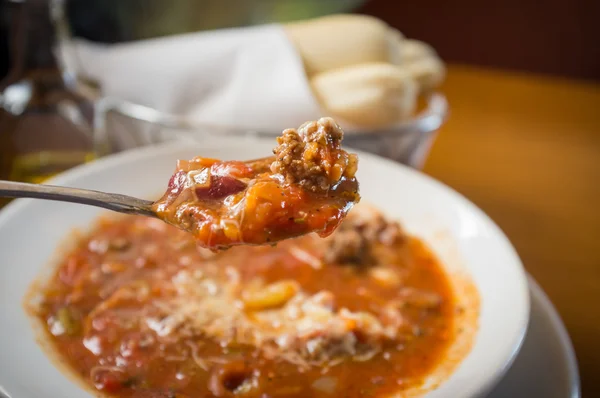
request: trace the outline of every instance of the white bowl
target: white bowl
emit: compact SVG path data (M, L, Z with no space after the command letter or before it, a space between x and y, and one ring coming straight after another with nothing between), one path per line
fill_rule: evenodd
M418 172L372 155L360 154L359 176L363 200L377 206L389 216L398 219L408 231L424 239L449 270L464 270L479 292L480 301L479 326L472 349L451 375L436 389L428 393L426 397L475 397L487 394L504 373L519 350L528 322L529 300L527 281L521 262L507 239L496 225L477 207L449 188ZM50 395L63 398L85 397L89 394L59 371L36 342L36 334L22 306L22 300L30 284L53 259L57 249L74 228L86 229L103 210L87 206L45 201L18 200L0 212L0 391L14 398L38 398ZM211 148L201 148L179 143L144 148L112 156L72 170L54 179L53 184L115 192L152 199L162 192L178 158L187 159L199 154L224 159L242 159L257 158L269 153L274 143L270 140Z

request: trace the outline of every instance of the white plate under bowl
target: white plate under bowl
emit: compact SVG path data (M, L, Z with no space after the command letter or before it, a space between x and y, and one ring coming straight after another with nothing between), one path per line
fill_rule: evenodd
M534 397L553 398L581 398L579 372L574 350L571 341L560 316L547 296L534 279L530 277L531 312L529 326L521 349L514 362L506 374L493 391L487 398L530 398Z
M526 329L529 315L529 295L526 275L515 251L501 231L481 210L449 188L418 172L371 155L360 153L359 177L364 201L376 205L389 216L399 220L408 231L424 239L433 249L445 265L460 263L470 275L480 294L481 304L478 333L472 350L455 371L439 388L427 394L429 398L452 397L476 397L486 395L504 374L518 351ZM67 398L84 397L88 394L58 371L35 341L36 337L21 303L29 285L54 256L56 249L73 228L86 229L103 210L92 207L47 201L19 200L8 206L0 214L0 385L12 398L37 398L49 396ZM188 144L177 143L145 148L109 157L72 170L54 179L53 184L115 192L146 198L153 198L163 191L178 158L187 159L199 154L224 159L245 159L258 158L270 153L273 145L271 140L210 148L192 147Z

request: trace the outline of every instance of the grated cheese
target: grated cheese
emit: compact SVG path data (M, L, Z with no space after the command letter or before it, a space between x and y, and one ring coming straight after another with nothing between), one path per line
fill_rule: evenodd
M385 327L374 315L364 312L352 312L347 309L335 310L333 294L325 291L310 295L301 291L279 308L247 312L240 303L243 287L238 274L228 269L222 279L215 275L195 274L185 271L180 272L171 280L178 295L152 304L162 316L146 318L146 325L160 337L182 338L186 336L201 335L214 339L224 346L234 343L253 346L262 350L266 357L283 359L301 366L324 365L333 366L342 357L354 357L358 360L364 360L378 353L383 340L395 338L395 329ZM205 360L197 356L197 348L191 348L191 354L200 368L206 365ZM354 335L357 330L362 336L366 336L366 342L359 343ZM245 285L261 286L261 281L255 280Z

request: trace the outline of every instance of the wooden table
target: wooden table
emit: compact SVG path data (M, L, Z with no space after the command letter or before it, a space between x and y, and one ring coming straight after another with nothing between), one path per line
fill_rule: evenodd
M545 290L559 311L573 340L579 362L584 396L600 396L600 384L592 380L600 371L600 85L589 83L455 66L451 66L443 89L449 100L452 115L442 129L425 166L425 171L465 195L490 215L505 232L517 249L527 269Z

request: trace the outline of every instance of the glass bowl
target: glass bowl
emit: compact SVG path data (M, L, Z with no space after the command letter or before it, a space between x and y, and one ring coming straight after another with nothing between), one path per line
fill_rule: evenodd
M175 115L163 113L151 108L118 99L106 97L97 101L96 105L94 135L94 146L97 157L143 146L176 140L187 140L195 143L206 144L217 142L224 145L228 142L238 143L242 140L251 141L258 138L267 138L274 139L281 131L248 130L225 126L205 125L195 124ZM404 121L384 129L358 131L347 129L344 138L344 146L379 155L414 168L421 168L429 152L438 130L446 118L448 110L446 98L441 93L433 93L427 97L424 109L415 115L412 119Z

